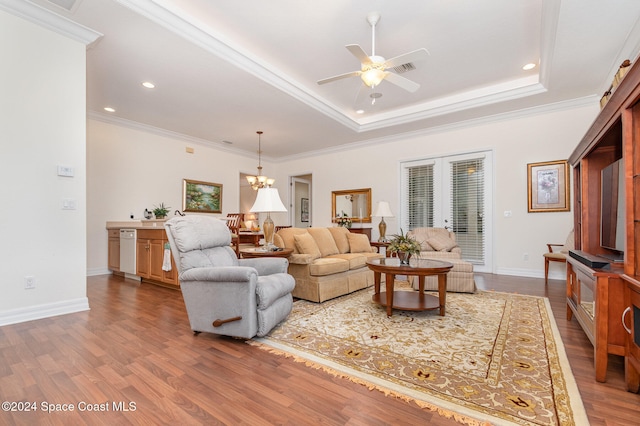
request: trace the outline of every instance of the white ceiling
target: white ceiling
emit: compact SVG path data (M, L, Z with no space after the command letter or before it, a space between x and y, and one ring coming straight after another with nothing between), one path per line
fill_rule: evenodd
M374 143L391 136L543 106L554 108L596 101L607 88L616 69L624 59L635 59L640 45L640 1L636 0L349 0L210 1L201 0L33 0L37 4L103 34L87 51L87 106L90 117L125 123L135 123L185 135L193 140L256 156L258 130L262 130L263 158L274 160L295 157L352 144ZM372 107L367 101L365 114L355 114L355 98L363 84L357 77L318 86L317 80L359 69L360 63L344 46L357 43L370 55L372 47L371 30L365 16L375 10L382 16L376 28L376 54L389 58L424 47L431 55L402 76L420 84L420 89L411 94L385 81L375 90L383 95ZM522 65L531 62L538 64L532 71L522 71ZM153 91L140 86L144 80L155 83ZM102 109L108 105L117 111L110 114Z

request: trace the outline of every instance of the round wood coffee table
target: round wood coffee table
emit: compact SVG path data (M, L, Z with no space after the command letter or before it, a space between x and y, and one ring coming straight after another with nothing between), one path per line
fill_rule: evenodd
M453 264L443 261L423 259L412 259L409 265L401 265L399 258L380 258L367 261L367 265L374 273L374 289L373 301L387 307L387 316L391 318L393 309L416 311L430 310L439 308L441 317L445 315L447 273L452 269ZM419 291L394 291L395 275L417 276L419 281ZM424 282L425 276L438 275L438 298L424 293ZM386 284L386 292L380 292L381 276L384 272Z
M287 257L291 255L294 249L290 249L284 248L279 251L268 251L259 246L255 248L248 248L240 249L239 252L242 258L248 258L271 257Z

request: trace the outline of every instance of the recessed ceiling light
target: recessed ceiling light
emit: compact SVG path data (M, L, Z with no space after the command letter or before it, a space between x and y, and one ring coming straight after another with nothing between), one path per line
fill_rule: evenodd
M521 68L524 70L530 70L536 67L536 64L532 63L528 63Z
M105 107L104 110L108 112L115 112L115 109L111 107Z
M364 110L360 109L355 111L357 112L355 113L359 114L363 114L364 112Z
M155 85L153 83L149 82L143 82L142 85L147 88L151 89L155 88Z

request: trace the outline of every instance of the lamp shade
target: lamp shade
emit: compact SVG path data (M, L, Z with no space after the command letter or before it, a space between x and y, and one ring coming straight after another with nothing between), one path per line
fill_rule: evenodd
M391 211L389 203L385 201L380 201L377 205L375 212L374 212L373 216L378 217L394 217L393 213Z
M287 211L279 196L279 194L276 188L267 187L258 189L257 197L253 206L251 207L250 212L285 212Z

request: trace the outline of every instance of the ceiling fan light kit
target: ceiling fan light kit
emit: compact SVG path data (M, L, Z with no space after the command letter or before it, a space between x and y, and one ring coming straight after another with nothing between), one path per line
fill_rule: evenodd
M418 90L420 85L397 74L386 70L388 69L397 70L410 70L415 69L415 65L410 62L426 59L428 55L428 51L423 48L404 54L400 55L388 60L381 56L376 55L375 48L375 27L381 18L379 12L370 12L367 16L367 20L372 29L372 53L369 57L362 48L357 43L344 46L361 62L361 69L358 71L353 71L320 80L316 83L320 85L347 78L359 76L365 85L373 89L378 86L385 80L409 92L414 92Z

